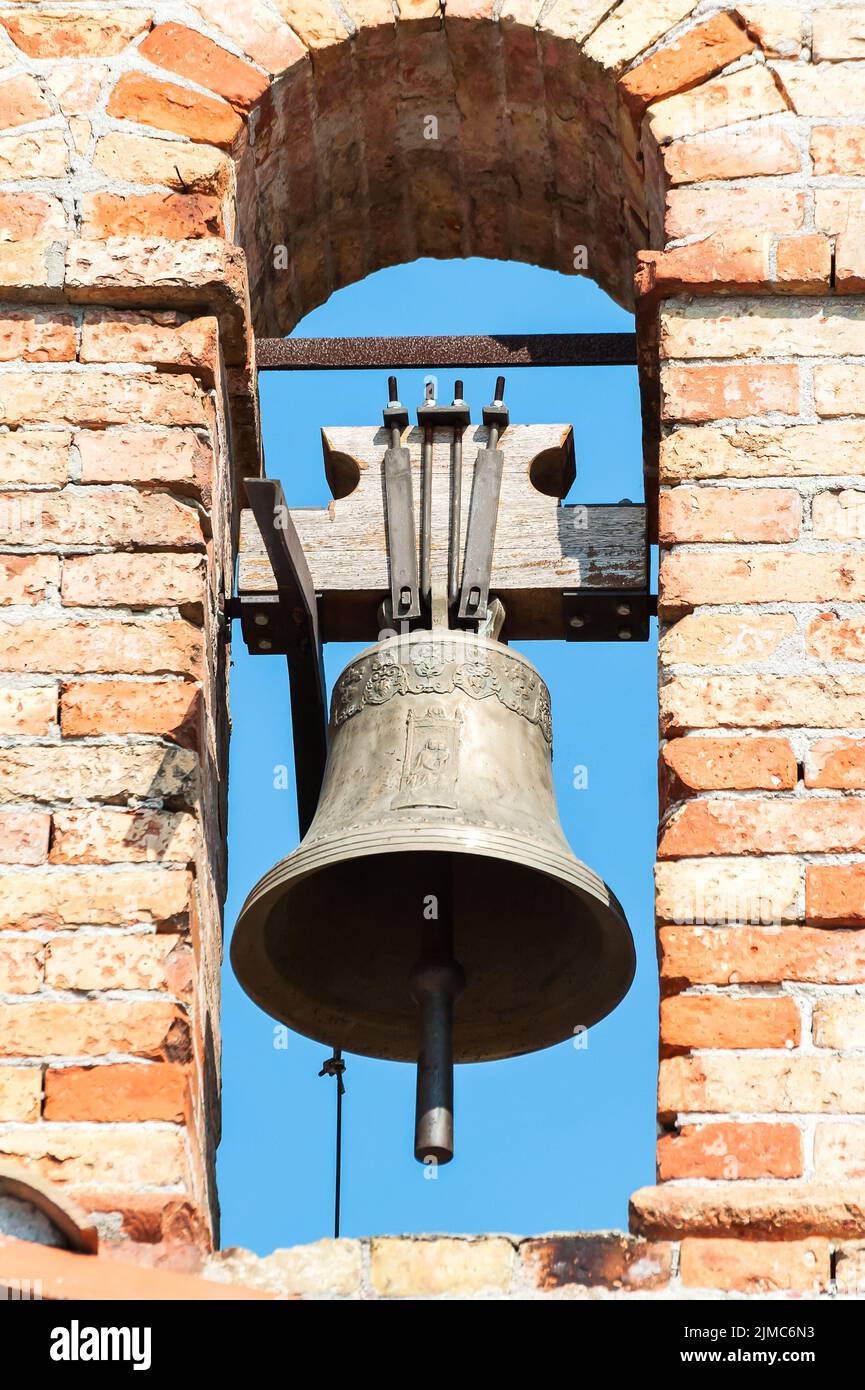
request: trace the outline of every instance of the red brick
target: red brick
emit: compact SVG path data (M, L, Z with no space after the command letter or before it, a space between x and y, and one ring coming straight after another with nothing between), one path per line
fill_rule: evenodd
M807 1182L732 1182L728 1183L667 1184L641 1189L631 1197L631 1229L652 1238L675 1238L719 1234L743 1235L750 1241L764 1237L774 1241L815 1235L851 1239L860 1236L865 1215L862 1185Z
M690 984L737 984L790 982L856 984L865 983L865 931L837 932L801 927L732 927L668 926L659 931L660 971L665 988L681 988Z
M684 542L775 542L796 540L800 534L802 505L800 494L790 489L757 488L749 489L694 487L681 486L660 492L659 538L662 545Z
M0 734L44 736L56 731L58 716L58 700L56 687L52 684L47 686L29 687L8 687L0 690Z
M166 23L158 26L149 33L139 48L139 53L154 64L186 78L214 92L241 110L248 110L258 102L270 85L265 75L204 36L180 24Z
M76 545L162 545L168 547L203 547L204 541L199 513L194 506L160 492L144 493L125 488L101 489L69 488L60 492L0 494L0 541L20 543L20 516L25 505L38 510L39 544ZM79 572L86 557L65 562L72 572ZM153 577L159 586L160 562L157 558L152 565ZM118 562L133 568L133 561Z
M190 1057L189 1025L185 1012L173 1003L145 1001L133 1002L87 1000L82 1002L30 1002L0 1005L0 1056L42 1057L91 1055L96 1056L119 1053L161 1060L186 1062Z
M757 132L744 128L731 131L721 130L673 142L662 151L666 175L673 185L693 184L711 180L724 180L760 176L777 176L799 172L801 161L797 146L785 131L771 126Z
M754 737L745 739L704 737L686 737L668 741L661 750L662 763L671 779L668 797L673 799L697 790L753 790L757 789L788 790L797 785L797 763L790 744L784 739ZM865 745L863 745L863 775L865 775Z
M811 746L805 766L805 785L814 788L834 788L852 790L865 789L865 740L840 737L819 739Z
M16 431L0 434L0 488L26 480L30 486L61 486L67 481L70 434L61 432Z
M200 496L209 493L214 467L212 452L191 430L154 430L147 431L85 431L74 436L81 460L81 481L85 484L98 484L114 482L136 484L171 484L176 493L188 490Z
M82 202L81 235L97 239L112 236L156 237L179 239L222 236L225 230L220 199L204 194L130 194L99 193L86 196Z
M704 604L799 603L817 603L834 600L854 602L865 598L865 561L860 551L845 551L811 554L800 551L747 552L730 550L724 553L674 553L663 556L659 581L661 609L670 614ZM827 634L833 630L832 615L826 615Z
M823 662L840 661L865 661L865 624L851 619L839 619L832 613L822 613L808 627L806 633L806 652Z
M195 91L136 72L129 72L122 75L108 101L107 112L111 116L183 135L194 141L229 149L243 128L243 120L230 104L217 97L207 97Z
M649 1244L617 1233L585 1236L554 1236L525 1241L519 1247L523 1273L533 1287L546 1292L578 1288L598 1288L606 1290L655 1290L667 1287L671 1275L672 1259L671 1247L662 1243Z
M178 620L111 620L87 622L51 618L14 623L0 623L0 637L4 644L4 659L9 671L26 672L107 673L200 675L203 656L203 638L200 630L191 623Z
M821 865L811 864L806 867L806 921L824 925L847 925L854 926L865 920L865 864L835 865Z
M51 116L52 110L37 81L31 76L23 74L0 83L0 130L38 121Z
M697 241L664 250L642 250L637 252L636 290L639 298L668 298L683 292L721 292L729 290L762 290L771 287L770 261L771 233L760 228L725 228Z
M57 198L41 194L33 194L24 192L6 193L0 192L0 242L25 240L64 234L67 227L67 220L63 205ZM0 345L3 345L2 325L4 320L0 318Z
M687 1288L715 1289L752 1294L768 1294L780 1292L818 1293L828 1288L831 1275L829 1241L815 1237L801 1241L760 1241L713 1238L686 1237L681 1245L680 1268L681 1283Z
M76 607L127 606L131 608L182 605L188 605L201 614L205 593L204 557L196 554L164 554L149 552L138 554L123 554L66 557L64 563L62 589L62 603ZM176 529L172 538L167 525L163 534L165 545L185 543L180 539L186 531L185 544L194 538L199 523L194 509L171 502L170 507L179 509L169 513ZM145 527L149 530L152 520L148 517ZM135 522L134 512L128 519L131 524ZM136 507L143 504L136 499Z
M809 727L838 728L865 724L865 678L847 675L781 676L763 673L748 676L732 675L676 676L660 688L661 730L666 737L692 729L727 727L776 728L800 725Z
M791 189L756 186L741 188L704 188L683 187L670 189L666 199L665 236L670 240L686 237L706 236L730 226L763 228L782 233L791 233L800 229L804 221L804 194Z
M132 312L105 310L91 310L86 313L81 334L80 361L102 363L136 362L161 367L189 369L212 386L220 371L217 318L210 316L187 320L176 312ZM142 448L147 449L147 436L139 433L135 442Z
M776 250L776 278L779 285L792 292L801 293L821 293L829 289L832 270L832 246L829 238L819 233L779 238Z
M662 1045L675 1048L708 1049L722 1048L779 1048L799 1045L800 1033L799 1013L794 1000L787 998L758 998L726 997L718 995L680 995L662 1000L660 1008L660 1036Z
M787 853L837 853L865 851L865 800L832 800L797 797L789 800L694 800L675 810L662 828L658 857Z
M41 812L11 812L0 812L0 863L34 865L42 863L47 859L52 816Z
M811 134L810 150L815 175L860 175L865 173L865 125L829 125L814 127Z
M34 362L45 361L73 361L76 353L76 330L71 315L51 311L27 310L23 311L7 311L0 316L0 361L13 361L17 359ZM29 481L25 476L18 481Z
M185 681L76 681L64 685L61 700L61 729L65 738L122 733L155 734L172 738L186 746L195 746L199 743L200 690L195 684Z
M795 1125L762 1123L719 1123L686 1125L672 1134L662 1135L657 1144L658 1180L682 1178L724 1179L795 1178L803 1175L802 1133Z
M3 15L3 24L16 46L29 56L42 60L60 57L108 56L118 54L150 23L147 11L119 10L87 14L35 12Z
M693 88L754 48L754 43L730 14L713 15L707 22L692 28L669 45L660 49L633 68L620 79L619 86L626 102L637 118L646 107L659 100Z
M131 1122L164 1121L182 1124L186 1113L188 1090L187 1072L183 1066L170 1063L129 1063L84 1067L50 1068L46 1071L44 1117L45 1121L104 1122Z
M307 57L307 51L292 29L258 0L222 0L219 13L219 27L221 32L233 39L239 48L272 75L291 68ZM209 22L212 17L211 0L192 0L192 8L202 14Z
M797 367L777 364L734 364L727 365L667 366L662 370L663 415L666 420L696 421L757 416L772 412L796 416L799 410L799 378Z

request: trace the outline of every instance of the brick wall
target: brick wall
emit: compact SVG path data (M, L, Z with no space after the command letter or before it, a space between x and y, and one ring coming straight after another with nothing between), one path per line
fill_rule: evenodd
M680 0L452 0L444 13L438 0L237 0L37 6L5 0L0 9L0 572L4 673L1 682L0 1152L66 1185L111 1234L160 1257L208 1243L215 1228L213 1153L218 1140L218 977L224 873L226 698L221 601L229 585L238 478L261 465L251 332L282 333L341 284L417 255L496 255L570 271L582 246L593 278L637 311L648 479L660 482L662 754L658 910L662 989L659 1184L633 1196L633 1239L615 1246L616 1274L601 1236L547 1260L565 1283L623 1289L628 1260L657 1262L670 1289L791 1290L856 1286L865 1231L865 675L863 455L865 400L865 8L812 4L721 5ZM528 1257L508 1241L490 1260Z

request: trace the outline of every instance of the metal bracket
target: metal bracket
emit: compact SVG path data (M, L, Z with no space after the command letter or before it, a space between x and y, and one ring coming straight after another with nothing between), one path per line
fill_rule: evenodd
M563 593L564 634L567 641L585 642L632 641L647 641L649 637L649 618L657 614L657 596L638 591L616 590L578 590Z
M396 377L389 377L389 402L383 413L384 425L390 431L391 442L384 455L385 515L390 581L390 622L397 622L420 618L420 602L411 462L409 449L401 445L401 437L408 424L408 410L398 401Z
M499 377L496 383L495 398L483 411L483 421L489 431L487 446L478 451L472 486L458 617L462 623L482 623L487 616L490 578L493 559L504 459L503 452L497 447L500 434L508 427L509 413L503 401L504 377Z
M225 608L230 617L240 616L245 643L252 654L284 654L287 659L291 700L293 739L300 833L305 834L315 814L327 757L327 706L316 596L302 547L288 510L281 483L268 479L245 479L246 492L277 583L277 595L244 597L233 601Z

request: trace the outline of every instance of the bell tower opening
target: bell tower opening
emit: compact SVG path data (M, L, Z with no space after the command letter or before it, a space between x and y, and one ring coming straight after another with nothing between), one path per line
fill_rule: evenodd
M551 928L567 904L557 888L533 930L531 908L540 899L529 874L502 860L486 888L475 883L474 914L483 921L487 955L503 945L496 921L507 916L510 938L504 953L513 990L523 962L527 998L545 985L555 1021L548 1030L527 1024L510 1051L525 1054L479 1066L460 1063L460 1056L507 1056L476 1039L461 1051L460 999L455 1002L457 1161L444 1168L414 1164L406 1139L414 1102L414 1067L355 1054L346 1039L341 1233L627 1228L627 1195L653 1179L657 994L652 908L652 874L657 816L655 790L656 642L646 643L509 642L537 668L550 691L555 732L552 771L563 832L574 853L609 884L624 909L636 943L637 978L623 1002L608 1018L568 1016L567 953L557 955ZM223 1138L219 1154L223 1242L265 1250L314 1240L331 1233L334 1135L332 1088L318 1079L326 1049L255 1008L226 964L224 979ZM338 292L296 325L295 337L633 331L633 319L590 280L519 264L477 260L419 261L381 271ZM299 844L288 694L283 662L254 662L238 642L233 651L228 937L252 882ZM577 478L567 500L589 505L642 499L641 419L635 367L521 369L508 374L507 392L512 421L573 425ZM289 506L323 506L329 501L321 460L321 427L376 422L386 390L384 371L262 372L259 379L267 473L281 480ZM336 991L361 968L352 917L379 913L385 935L399 868L389 875L395 856L382 856L362 878L331 883L315 902L307 879L296 901L317 919ZM496 374L481 369L462 372L465 396L478 420ZM328 692L359 646L330 641L325 648ZM398 391L412 411L429 386L429 373L401 371ZM434 372L435 397L450 400L453 373ZM305 963L283 943L294 977L302 982ZM413 1008L406 984L405 1000L393 1000L395 1017ZM382 1056L406 1056L397 1046L368 1048ZM521 1013L516 996L509 1000L511 1022Z

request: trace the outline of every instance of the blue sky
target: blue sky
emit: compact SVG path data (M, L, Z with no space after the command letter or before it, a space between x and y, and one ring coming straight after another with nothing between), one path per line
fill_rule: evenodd
M657 983L651 892L656 820L656 631L641 645L520 643L551 688L555 735L554 775L561 819L573 850L608 881L625 908L637 946L638 974L627 1000L576 1049L571 1043L508 1062L456 1068L456 1159L431 1181L412 1156L414 1068L348 1056L344 1121L342 1233L349 1236L405 1232L545 1231L626 1227L628 1194L654 1179ZM223 983L223 1137L218 1156L223 1245L242 1245L263 1252L332 1234L335 1082L317 1076L328 1049L291 1033L287 1047L274 1047L274 1022L249 1001L232 977L226 953ZM338 293L299 324L294 336L631 330L634 321L590 281L507 262L424 260L378 273ZM292 763L287 673L283 658L249 658L236 625L231 686L230 877L225 919L226 947L244 897L259 876L298 844L294 791L275 787L274 768ZM506 392L513 422L566 422L574 425L578 475L569 501L604 502L642 498L639 401L636 368L522 369L509 374ZM268 476L281 478L290 506L326 505L328 498L319 438L320 426L380 423L387 372L264 373L260 381ZM495 372L463 372L474 421L491 396ZM422 373L399 374L400 396L413 412L424 391ZM329 688L355 648L339 644L325 649ZM574 788L576 767L587 768L588 787ZM451 375L441 373L441 397L450 399Z

